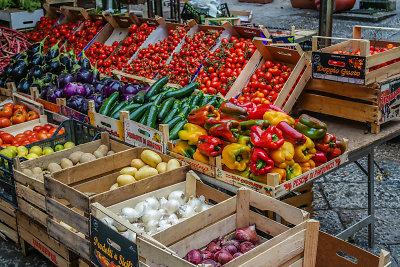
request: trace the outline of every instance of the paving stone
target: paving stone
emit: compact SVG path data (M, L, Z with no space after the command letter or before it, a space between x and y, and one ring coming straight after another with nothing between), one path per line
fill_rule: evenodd
M7 266L34 267L49 266L53 266L50 261L37 251L35 250L29 252L27 257L24 257L21 250L16 248L15 243L8 240L4 240L0 237L0 266Z
M390 245L390 248L391 256L396 260L397 264L400 264L400 245Z
M330 234L335 235L341 232L344 228L340 220L338 215L335 211L331 210L316 210L315 212L314 210L314 215L313 219L320 221L320 230Z
M329 208L328 203L325 199L323 195L321 189L320 191L319 186L318 184L314 184L313 188L314 194L314 198L313 202L314 206L314 210L325 210Z

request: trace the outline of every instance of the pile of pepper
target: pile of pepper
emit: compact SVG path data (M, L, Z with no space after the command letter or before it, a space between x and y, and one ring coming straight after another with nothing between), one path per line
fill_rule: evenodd
M207 164L209 163L209 157L222 156L223 170L263 183L267 183L267 173L278 173L280 183L285 182L310 170L344 153L347 145L342 140L327 132L327 124L311 116L304 114L296 120L279 108L269 104L263 104L257 105L251 102L243 103L234 98L229 101L222 103L218 110L211 105L206 105L189 113L188 122L178 134L180 139L173 149L174 152Z

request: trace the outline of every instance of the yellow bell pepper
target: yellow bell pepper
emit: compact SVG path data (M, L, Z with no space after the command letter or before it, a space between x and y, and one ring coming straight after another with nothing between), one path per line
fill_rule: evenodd
M294 160L297 162L306 162L315 156L316 151L314 142L308 137L306 135L306 141L303 145L299 145L295 147L294 152L295 150L294 156Z
M309 171L315 168L315 162L311 159L306 162L300 163L298 164L300 165L302 169L302 173L308 172Z
M183 127L183 129L179 131L178 135L181 140L187 140L189 145L196 145L196 144L198 140L199 136L203 135L207 135L207 131L203 128L202 127L195 124L190 123L186 123Z
M196 149L196 146L190 146L187 141L185 141L181 140L177 142L172 150L173 152L184 156L191 159L193 158L193 155Z
M209 164L209 158L201 153L198 149L197 149L195 153L193 155L193 159L206 164Z
M250 160L251 154L251 150L248 146L236 143L232 143L224 147L223 151L222 152L222 158L221 162L227 166L228 168L233 169L240 171L244 171L248 166L248 164Z
M286 172L286 179L289 180L294 178L302 174L302 170L301 166L297 163L292 163L294 164L289 165L285 168Z
M275 150L271 150L269 151L269 155L274 162L276 167L285 169L293 160L294 154L294 147L292 143L285 141L283 145L279 148Z
M289 125L293 126L295 122L294 118L282 112L276 111L268 111L264 113L263 118L264 120L268 120L271 126L275 126L280 123L278 122L284 121L288 123Z
M286 170L281 168L278 168L274 167L271 171L271 173L275 173L279 174L279 183L283 183L286 182Z

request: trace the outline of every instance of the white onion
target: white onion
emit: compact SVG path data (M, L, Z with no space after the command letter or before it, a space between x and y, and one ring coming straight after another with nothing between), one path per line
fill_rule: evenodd
M202 203L198 198L194 197L192 198L188 201L187 205L192 207L196 212L200 212L202 207Z
M196 213L193 208L192 206L184 205L179 208L179 214L184 218L188 218L196 214Z
M168 201L165 197L162 197L159 201L160 204L160 208L165 209L166 205Z
M157 231L158 223L156 220L150 220L146 225L145 223L145 228L146 232L153 232Z
M143 202L139 202L135 207L135 211L136 209L141 216L148 208L148 204L146 202L142 201Z
M136 242L136 233L133 232L129 230L121 234L125 237L130 240L134 242Z
M159 228L158 226L157 231L161 231L168 228L172 226L171 224L165 221L160 221L159 224Z
M177 212L180 206L182 205L181 202L175 199L172 199L168 200L168 201L166 205L166 209L169 213L173 213Z
M169 194L168 199L169 200L175 199L176 200L180 202L182 206L184 203L185 205L186 200L185 193L183 191L179 190L175 191L174 191Z
M112 218L108 217L104 217L101 221L107 225L110 226L113 224L114 220Z
M159 209L160 205L160 204L156 198L154 197L150 197L146 199L145 202L146 203L148 204L150 208L155 210Z
M173 225L178 223L179 221L179 220L176 214L173 213L169 215L167 219L169 223L171 223Z
M141 217L139 212L135 209L128 207L126 207L121 210L121 211L123 215L127 218L130 223L134 223L137 219Z
M142 221L146 224L151 220L153 220L157 221L161 218L162 214L157 210L146 210L142 217Z
M121 224L115 221L114 221L112 225L119 231L117 232L123 232L127 230L127 228Z
M144 225L143 223L134 223L131 225L143 231L145 230Z

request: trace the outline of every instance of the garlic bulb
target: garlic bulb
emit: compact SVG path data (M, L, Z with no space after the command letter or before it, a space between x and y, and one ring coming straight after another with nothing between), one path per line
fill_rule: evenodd
M155 232L157 231L158 223L156 220L149 220L145 225L145 230L148 232Z
M193 208L193 207L188 205L184 205L179 208L179 214L180 214L182 218L188 218L196 214L196 213Z
M136 209L141 216L148 208L148 204L146 202L142 201L143 202L139 202L135 207L135 211Z
M165 209L166 205L166 203L169 201L164 197L163 197L159 200L160 206L161 209Z
M122 236L126 237L128 239L134 242L136 242L136 233L133 232L129 230L127 231L122 233Z
M174 191L169 194L168 199L169 200L175 199L175 200L179 201L181 205L185 204L186 200L186 197L184 192L180 190L176 190L178 191Z
M172 199L168 200L168 201L166 205L166 209L168 213L173 213L177 212L180 206L182 205L181 202L175 199Z
M192 198L188 201L187 205L192 207L196 212L200 212L202 207L202 203L198 198L194 197Z
M137 219L141 217L139 212L135 209L128 207L126 207L121 210L121 211L123 215L127 218L130 223L134 223Z
M154 197L150 197L146 199L145 202L146 203L147 203L150 208L155 210L159 209L160 205L160 204L156 198Z
M173 213L169 215L167 219L169 223L173 225L178 223L179 221L179 220L176 214Z
M146 210L142 217L142 221L146 224L151 220L153 220L157 221L161 218L162 214L157 210Z
M119 231L117 232L123 232L127 230L127 228L121 224L115 221L114 220L112 225Z
M161 231L172 226L167 220L160 220L158 226L157 231Z

